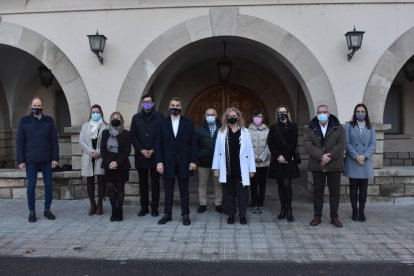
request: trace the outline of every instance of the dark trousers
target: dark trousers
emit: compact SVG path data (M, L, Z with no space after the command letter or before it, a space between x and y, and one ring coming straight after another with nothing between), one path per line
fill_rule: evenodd
M350 186L350 197L351 203L353 210L357 210L358 206L358 200L359 202L359 209L363 211L365 207L367 195L368 181L368 179L361 179L349 178Z
M266 189L266 184L268 171L268 167L256 167L256 172L254 176L251 180L251 196L252 206L255 207L263 207L265 197Z
M106 184L110 202L112 208L119 207L117 208L121 208L123 207L125 191L124 190L125 186L125 182L107 182Z
M29 210L35 212L35 191L37 179L37 173L41 171L43 176L43 180L45 189L45 199L44 208L45 210L50 209L53 196L52 179L52 173L51 162L47 162L43 163L26 163L27 187L27 192L28 206Z
M164 214L172 216L172 210L174 194L175 178L167 178L163 178L165 197L165 201ZM189 178L184 178L182 179L178 179L179 190L180 192L181 212L182 210L181 215L189 215L190 212L189 207L189 192L188 188L189 184Z
M341 172L323 172L315 171L312 172L313 176L314 186L314 217L322 217L323 201L324 203L323 196L324 196L325 184L327 183L329 191L330 217L338 217L338 213L340 197L340 186Z
M292 190L291 185L292 179L290 178L279 178L281 179L277 179L279 197L281 205L281 210L286 210L291 208L292 200Z
M104 175L97 175L98 191L98 203L102 203L104 196L105 198L106 188L104 178L105 178ZM87 190L88 196L92 204L93 203L95 202L95 176L91 176L86 178L87 182Z
M248 202L249 196L249 191L248 186L243 186L241 176L227 176L227 183L223 183L223 200L225 213L228 215L234 215L237 211L237 204L238 206L240 219L246 217L246 210Z
M149 208L149 184L148 179L149 173L151 178L151 187L152 185L151 193L152 201L151 206L152 210L157 210L159 205L160 191L160 175L155 168L138 168L139 181L140 199L140 203L142 208L147 209Z

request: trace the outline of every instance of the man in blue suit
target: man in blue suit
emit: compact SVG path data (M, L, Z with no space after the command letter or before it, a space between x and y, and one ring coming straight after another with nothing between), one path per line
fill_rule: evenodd
M189 192L188 188L189 182L189 177L192 176L196 168L197 156L195 134L193 124L191 120L182 116L181 115L182 108L180 99L175 97L170 100L169 105L170 116L166 118L161 122L156 139L155 155L157 163L157 171L163 175L163 179L165 195L165 199L164 216L158 222L158 224L164 224L172 220L172 211L174 191L175 178L177 178L180 192L181 207L183 219L183 225L187 226L190 225L189 211Z

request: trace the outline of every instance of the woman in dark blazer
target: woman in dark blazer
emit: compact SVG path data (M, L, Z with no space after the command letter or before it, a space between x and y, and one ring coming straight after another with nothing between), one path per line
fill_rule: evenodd
M296 150L298 139L298 129L296 124L291 123L289 110L287 106L281 105L276 108L276 117L277 123L271 126L267 141L271 154L271 159L268 177L276 179L278 186L279 197L281 205L281 211L277 218L279 220L286 218L290 223L294 220L292 212L292 192L291 183L293 178L298 178L300 175L297 162L294 158L294 154Z
M373 178L374 176L372 156L376 149L376 138L375 129L371 126L368 114L368 110L364 104L360 103L355 106L353 116L351 121L345 124L346 150L344 176L349 177L350 187L350 197L352 208L352 220L364 222L366 219L364 212L367 195L368 180ZM358 208L358 200L359 202L359 211Z
M131 166L129 161L129 157L131 150L131 137L129 132L123 128L124 120L122 116L119 112L112 112L110 119L110 125L109 129L103 131L102 136L101 144L102 168L105 169L105 179L108 193L112 209L112 214L110 218L110 222L117 221L123 221L123 214L124 190L125 184L129 179L129 170Z

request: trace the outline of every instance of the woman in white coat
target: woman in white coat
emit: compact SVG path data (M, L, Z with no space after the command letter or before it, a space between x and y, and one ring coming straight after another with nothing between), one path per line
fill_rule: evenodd
M102 202L105 195L105 190L104 171L101 167L102 160L100 151L101 135L103 131L108 128L103 118L103 113L101 107L96 104L91 107L90 117L89 121L83 124L82 127L79 138L79 143L82 149L81 175L87 179L87 191L90 202L90 209L88 214L91 216L95 214L100 215L103 213L103 209ZM95 201L95 175L97 176L98 188L98 202Z
M352 119L351 121L345 124L346 148L346 154L344 168L344 176L349 177L350 187L350 197L352 208L352 220L357 221L365 222L366 218L364 212L367 195L368 180L374 178L374 174L372 156L375 152L376 148L376 136L375 131L370 122L367 107L361 103L355 106Z
M225 213L228 215L227 224L233 224L235 215L238 206L240 221L241 224L247 224L246 212L249 195L248 187L250 184L250 178L253 177L256 170L255 163L255 157L250 134L248 130L245 126L243 118L240 111L236 108L232 107L227 109L222 116L222 126L217 135L212 167L215 175L219 177L219 181L223 186L223 200Z

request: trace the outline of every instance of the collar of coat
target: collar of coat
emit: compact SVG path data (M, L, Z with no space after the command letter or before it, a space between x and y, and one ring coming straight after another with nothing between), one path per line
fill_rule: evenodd
M215 121L217 129L220 129L222 125L220 120L216 119L216 121ZM205 119L203 122L203 127L209 129L209 125L207 121Z
M325 133L329 133L331 130L342 126L339 121L337 117L331 114L330 115L328 121L328 125L327 132ZM319 125L319 121L317 118L317 116L315 116L309 123L306 127L314 129L318 133L321 135L322 135L320 126Z
M252 130L256 131L259 130L259 131L266 130L267 128L267 126L266 125L262 123L259 128L258 130L257 126L253 123L252 122L249 126L249 129Z

